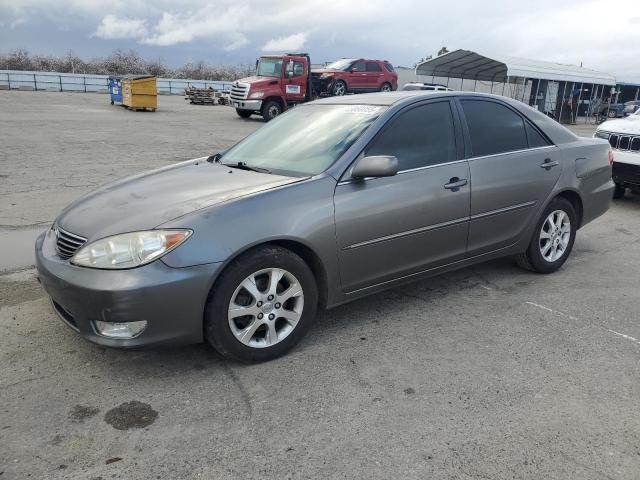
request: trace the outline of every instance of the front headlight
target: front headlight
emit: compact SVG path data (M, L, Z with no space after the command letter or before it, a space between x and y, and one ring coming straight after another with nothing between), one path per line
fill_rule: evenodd
M264 96L264 91L258 91L250 94L250 98L254 99L261 98Z
M71 263L80 266L101 269L124 269L136 267L152 262L175 248L183 242L192 234L192 230L153 230L149 231L135 232L117 235L94 241L80 249L71 259Z

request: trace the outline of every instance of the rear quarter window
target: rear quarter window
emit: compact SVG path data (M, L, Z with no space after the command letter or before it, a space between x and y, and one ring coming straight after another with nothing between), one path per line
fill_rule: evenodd
M392 65L388 62L384 62L384 65L387 71L392 72L394 72L395 71Z

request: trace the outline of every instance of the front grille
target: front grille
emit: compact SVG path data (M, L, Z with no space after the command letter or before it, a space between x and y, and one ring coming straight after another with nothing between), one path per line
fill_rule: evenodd
M56 235L56 249L60 257L64 259L71 258L78 250L78 249L84 245L87 239L66 231L57 226L53 228Z
M231 88L231 92L230 96L232 100L246 100L248 94L249 88L248 84L238 82L234 82Z
M596 137L608 139L610 144L613 149L623 151L640 152L640 135L623 135L615 133L605 132L597 132Z

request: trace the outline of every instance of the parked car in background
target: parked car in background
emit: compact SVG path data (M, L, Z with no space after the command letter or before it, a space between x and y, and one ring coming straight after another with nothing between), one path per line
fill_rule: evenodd
M287 352L308 332L318 308L328 308L416 280L498 257L515 256L520 266L542 274L557 271L569 257L577 230L608 210L613 189L609 143L599 138L579 138L558 123L518 101L491 95L455 92L392 92L327 98L293 108L219 155L184 162L121 180L98 189L66 208L36 241L36 263L40 281L51 298L54 310L72 329L90 341L113 347L208 341L220 354L240 361L263 361Z
M406 83L401 89L403 91L419 91L417 90L426 91L452 91L454 90L444 85L439 84L427 83L415 82Z
M388 61L363 59L351 59L345 58L332 63L321 69L312 69L313 74L321 81L321 90L329 92L333 95L340 96L349 93L373 92L377 91L386 92L397 90L397 74L392 66Z
M612 104L608 106L607 115L608 118L620 118L625 116L625 104L619 103L615 103L617 104Z
M633 100L624 103L624 114L625 116L630 115L634 113L639 109L640 109L640 100Z
M614 199L624 197L627 187L636 191L640 190L640 109L623 119L610 120L599 125L594 136L608 140L614 153L612 176L615 183Z

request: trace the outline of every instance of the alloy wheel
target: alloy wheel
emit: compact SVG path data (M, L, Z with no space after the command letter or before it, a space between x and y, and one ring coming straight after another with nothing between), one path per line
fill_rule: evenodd
M345 94L346 92L346 87L344 83L339 81L340 82L337 82L334 88L334 95L337 96L341 96Z
M286 270L278 268L269 268L255 272L244 279L233 293L228 309L228 321L231 330L236 339L245 345L254 348L263 348L272 346L282 341L294 330L302 315L304 304L304 294L301 284L295 276Z
M568 247L571 236L571 224L568 214L562 210L555 210L549 214L543 223L539 237L539 246L541 254L544 260L551 263L560 259Z

